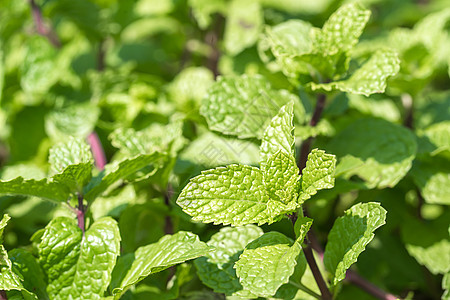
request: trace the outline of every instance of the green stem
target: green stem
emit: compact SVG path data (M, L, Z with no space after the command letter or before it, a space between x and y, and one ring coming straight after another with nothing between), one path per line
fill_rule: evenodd
M295 282L291 281L289 281L289 285L290 284L300 290L301 290L306 293L316 298L317 299L321 299L321 296L313 291L307 287L300 283Z

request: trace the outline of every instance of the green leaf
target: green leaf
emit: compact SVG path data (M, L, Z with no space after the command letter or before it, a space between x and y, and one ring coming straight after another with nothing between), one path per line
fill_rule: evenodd
M215 247L215 251L195 260L195 265L197 269L197 273L201 281L207 286L211 288L217 293L223 293L229 296L253 297L248 291L244 291L236 275L236 271L233 267L245 247L248 243L261 236L263 232L260 228L254 225L247 225L240 227L227 227L221 228L219 232L213 235L207 244L210 246Z
M161 161L164 155L158 152L153 152L152 154L146 155L139 155L130 159L126 159L117 164L107 165L102 173L92 181L92 185L88 186L88 190L84 197L89 201L93 201L97 197L107 190L107 188L119 180L124 179L142 169L146 166L150 168L147 173L149 175L155 173L161 165Z
M94 128L100 113L100 110L95 106L89 103L80 104L71 106L58 110L53 110L46 116L45 125L46 133L55 141L63 140L67 139L67 136L71 136L81 138L85 138L92 132Z
M281 107L277 115L273 117L264 132L260 149L260 154L261 158L260 167L264 174L266 171L266 165L273 155L277 154L280 151L284 151L288 155L294 157L294 143L293 128L294 130L293 121L293 107L294 103L291 101L282 107Z
M211 23L211 15L215 13L222 13L226 12L227 8L227 3L223 0L210 1L208 0L188 0L188 4L192 9L193 14L198 23L199 27L202 29L206 29Z
M295 58L311 52L313 48L311 34L312 26L311 24L301 20L289 20L272 27L266 27L264 35L260 39L258 46L258 51L261 58L268 66L270 70L277 71L281 69L284 74L289 77L296 77L298 73L308 73L309 71L308 66L302 61ZM270 61L273 56L276 62Z
M421 194L426 202L433 204L450 205L450 175L448 171L450 167L450 163L448 159L433 158L435 159L428 158L428 159L415 160L411 172L412 177L415 183L419 188Z
M325 23L320 31L314 31L314 47L316 52L325 54L326 55L333 55L342 52L349 52L358 42L359 38L363 31L370 17L371 11L364 9L359 3L352 3L341 6L336 12L335 11Z
M385 223L386 215L386 210L378 203L371 202L369 203L360 203L353 206L345 212L344 216L337 219L334 224L328 236L328 240L324 254L324 264L328 271L332 273L333 277L332 284L335 285L340 281L344 279L347 269L356 262L358 257L365 249L368 243L372 240L374 236L373 232Z
M191 179L189 183L184 187L177 200L177 204L181 206L186 213L192 217L194 221L201 221L205 223L214 222L214 224L231 224L235 226L257 223L260 225L266 223L272 223L283 213L294 210L296 206L290 207L278 201L274 201L270 200L265 190L262 173L258 168L242 165L229 165L229 166L203 171L202 174Z
M206 132L191 142L187 148L181 153L179 158L184 161L188 161L194 164L208 168L236 163L236 164L257 165L259 162L259 150L257 145L249 141L237 139L238 138L229 138L217 135L211 132Z
M21 70L20 84L24 91L31 94L41 94L46 92L58 81L59 69L56 67L55 58L57 54L55 49L45 37L34 35L26 42L26 55L24 56L25 60L23 62Z
M271 156L265 167L263 175L264 185L271 200L275 200L287 204L293 201L297 200L300 183L299 169L296 164L295 158L282 150L279 150L278 152Z
M32 179L26 180L21 177L19 177L9 181L0 181L0 194L9 195L13 195L34 196L42 198L48 200L58 202L64 202L69 199L70 193L65 187L56 182L49 181L48 179L36 180Z
M196 104L200 104L208 89L214 81L214 76L212 72L208 69L203 67L188 67L190 68L183 69L176 77L169 87L169 96L174 102L178 103L183 106L186 106L187 109L191 109L193 107L189 106L189 101L192 101Z
M334 175L336 167L336 160L335 156L330 154L326 154L324 150L313 149L308 156L306 167L302 170L301 191L301 199L304 200L308 199L311 196L316 194L318 190L325 189L330 189L334 187L335 178Z
M87 299L101 299L111 279L111 274L120 251L120 234L116 221L108 217L96 221L85 233L83 238L83 233L74 220L66 217L60 217L51 221L47 226L38 246L40 263L48 279L47 291L51 299L66 299L70 298Z
M341 162L346 157L352 157L360 160L361 164L355 168L350 168L340 176L342 176L347 179L356 174L367 182L365 183L370 187L374 187L381 188L394 186L404 177L411 167L416 151L416 140L414 135L410 131L403 127L384 120L368 118L355 121L342 131L336 135L328 145L328 151L337 155L339 162L337 166L339 170Z
M23 275L21 278L13 269L13 264L9 258L6 250L2 244L0 244L0 290L7 291L15 291L7 293L7 296L10 296L10 293L20 294L25 300L38 299L34 294L29 292L24 288L23 283ZM3 243L3 231L7 224L10 219L9 215L4 214L0 223L0 242Z
M12 263L12 268L15 274L19 274L23 280L23 287L29 291L33 291L39 299L49 299L46 290L46 285L44 278L44 274L39 264L34 256L28 251L24 249L12 249L8 254Z
M415 258L417 262L426 267L432 274L445 274L450 272L450 241L449 222L448 222L450 215L448 211L445 211L442 215L435 219L431 220L425 222L414 217L409 217L402 219L401 235L404 245L411 256Z
M52 178L54 182L61 185L66 187L70 192L82 192L84 186L88 184L92 177L92 170L93 166L91 162L87 163L82 163L74 165L70 165L66 167L62 173L54 175Z
M400 61L397 53L391 50L379 50L364 64L358 69L347 79L328 83L320 84L311 83L311 87L313 91L322 90L328 91L336 90L340 90L340 91L368 96L375 93L383 93L386 88L388 78L397 74L400 68Z
M442 299L446 300L450 299L450 271L443 276L442 283L442 289L444 290L444 294L442 295Z
M89 145L81 139L71 138L66 142L57 144L50 149L49 156L49 163L50 163L52 172L55 174L63 172L69 165L74 165L83 163L90 164L93 160L91 151Z
M224 45L227 52L232 55L236 55L246 48L252 46L257 40L262 28L263 20L263 12L258 1L248 0L232 0L228 7L228 17L226 21L224 37Z
M133 257L129 257L128 261L123 268L120 276L123 276L120 281L115 280L115 282L120 282L120 285L113 287L113 294L117 300L130 286L132 286L151 274L161 271L179 263L205 255L214 249L199 240L198 236L188 232L181 231L173 235L167 235L162 238L156 243L138 248Z
M431 149L431 155L433 156L443 152L450 152L450 121L443 121L445 122L440 122L432 125L428 127L422 132L422 136L423 136L433 145L433 149Z
M300 243L303 239L312 223L310 219L305 218L300 235L297 241L293 243L291 240L282 234L273 231L266 233L246 246L235 265L236 273L243 287L255 295L262 297L269 297L275 295L280 286L288 282L290 277L294 272L295 267L297 263L297 258L301 251L301 247Z
M212 85L204 99L201 107L200 112L206 119L211 130L219 131L224 134L237 136L240 138L245 138L254 137L261 138L265 129L269 124L271 120L278 112L281 107L290 101L299 102L298 97L284 90L274 90L267 79L259 75L243 75L239 77L218 77L217 81Z

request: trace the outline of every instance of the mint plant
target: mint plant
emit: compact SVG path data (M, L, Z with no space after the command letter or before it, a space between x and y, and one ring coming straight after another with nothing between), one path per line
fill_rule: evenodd
M249 0L209 1L135 0L22 1L2 0L0 14L0 300L15 299L392 299L448 299L450 283L449 186L450 61L448 56L450 11L446 1L367 1L339 3L332 1Z

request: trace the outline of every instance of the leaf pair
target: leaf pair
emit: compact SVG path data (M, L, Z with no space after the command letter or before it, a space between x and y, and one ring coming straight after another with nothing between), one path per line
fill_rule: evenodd
M391 50L384 49L376 51L371 58L352 74L348 77L346 76L349 66L351 52L357 43L370 16L370 11L355 3L351 3L341 7L327 20L321 29L313 27L310 23L298 20L291 20L267 29L259 44L260 55L270 68L280 68L288 77L295 78L302 74L308 74L320 81L331 79L335 81L327 83L309 83L309 87L314 91L330 91L337 90L345 92L367 95L384 92L387 78L398 73L400 65L397 53ZM275 62L270 61L271 56L275 57Z
M205 285L209 286L216 292L243 298L271 297L284 298L277 295L283 291L279 288L283 286L285 291L295 294L297 288L288 285L289 279L297 267L301 269L299 273L303 273L306 267L306 262L303 256L299 256L301 249L301 244L312 223L310 219L302 218L298 238L295 242L278 232L263 233L261 229L253 224L240 227L224 227L217 233L213 235L207 244L215 247L216 251L196 260L195 264L197 268L199 277Z
M293 101L280 108L278 113L271 121L264 133L260 149L261 159L261 168L242 165L231 165L205 171L200 175L192 179L179 195L177 202L187 214L191 215L194 220L207 223L241 225L253 223L262 224L275 222L285 214L295 211L301 204L318 190L333 187L334 181L333 176L336 162L334 156L316 149L312 151L308 158L307 166L303 171L303 176L298 175L299 171L296 165L294 154L293 119Z
M93 223L84 235L74 219L64 217L60 217L51 221L40 234L35 234L33 240L38 243L37 260L29 251L22 249L15 249L7 254L5 249L0 245L1 258L0 289L8 291L8 296L13 296L20 292L23 299L103 299L108 287L112 290L112 298L117 299L131 286L139 282L149 275L163 270L171 266L206 254L214 249L199 240L198 236L188 232L179 232L173 235L166 235L156 243L138 248L136 252L121 256L116 265L116 260L120 253L120 233L116 221L109 217L102 218ZM5 216L0 223L0 230L2 231L9 217Z
M67 201L76 193L83 194L87 200L91 201L104 192L111 185L121 179L126 179L133 174L147 166L147 173L152 174L158 170L163 164L164 154L158 152L154 152L150 154L141 154L125 159L119 163L114 163L106 166L106 169L97 176L92 179L93 162L90 148L83 140L71 138L65 143L61 143L54 146L50 151L49 160L51 167L52 177L40 180L30 179L25 179L20 177L7 181L0 181L0 194L34 196L57 202L63 202Z

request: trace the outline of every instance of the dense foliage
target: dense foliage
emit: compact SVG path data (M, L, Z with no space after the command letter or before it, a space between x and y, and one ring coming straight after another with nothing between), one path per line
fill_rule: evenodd
M450 299L450 7L448 0L420 1L407 0L315 1L275 0L41 0L0 0L0 299L374 299Z

